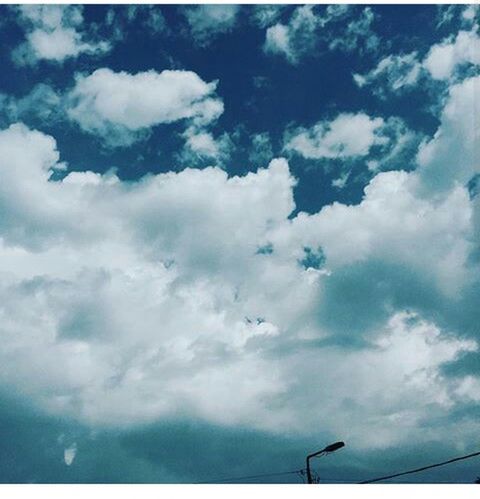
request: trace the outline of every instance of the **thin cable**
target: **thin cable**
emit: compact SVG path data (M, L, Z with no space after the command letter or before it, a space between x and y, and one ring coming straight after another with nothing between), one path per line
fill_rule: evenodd
M409 474L417 473L429 469L446 465L455 462L475 457L480 455L480 451L468 455L455 458L442 462L403 472L368 480L358 482L358 480L326 477L320 477L320 480L343 483L357 483L364 484L377 482ZM202 482L196 482L199 484L206 484L228 482L243 480L251 480L260 478L296 474L303 476L305 469L288 471L246 476L218 479ZM458 483L447 481L443 482L439 481L435 481L435 483Z
M296 470L281 472L273 473L269 473L256 475L236 477L228 478L218 479L202 482L196 482L200 484L205 484L218 483L235 481L239 480L243 480L254 479L272 476L277 476L302 473L301 472L305 470Z
M358 483L363 484L372 483L380 481L386 480L400 476L420 472L429 469L446 465L455 462L471 458L480 455L480 451L468 455L455 458L442 462L403 472L377 478L360 482Z

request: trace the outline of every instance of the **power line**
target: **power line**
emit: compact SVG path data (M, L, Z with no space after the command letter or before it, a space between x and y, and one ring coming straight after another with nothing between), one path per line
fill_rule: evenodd
M417 473L423 471L433 468L443 466L455 462L475 457L480 455L480 451L474 453L459 457L454 458L443 462L425 466L418 468L390 475L368 480L360 481L352 479L324 477L319 478L330 482L367 484L381 481L409 474ZM204 484L233 482L245 480L252 480L262 478L298 474L301 478L305 473L306 469L299 469L288 471L267 473L263 474L215 479L203 482L197 482L197 484ZM434 483L456 483L458 482L444 481L437 481Z
M373 479L360 482L359 483L363 484L372 483L389 479L404 475L411 474L423 471L429 469L446 465L455 462L471 458L480 455L480 451L471 454L455 458L442 462L403 472L381 477Z
M281 472L268 473L264 474L246 476L234 477L219 479L212 480L203 482L196 482L200 484L218 483L236 481L241 480L256 479L260 478L277 476L293 474L301 474L306 470L300 469L301 470L296 470Z

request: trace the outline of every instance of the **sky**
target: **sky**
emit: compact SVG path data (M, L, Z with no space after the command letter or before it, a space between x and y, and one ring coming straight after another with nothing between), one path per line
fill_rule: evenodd
M0 5L0 441L0 481L6 483L194 483L303 469L306 455L340 439L346 447L315 462L314 471L325 482L353 483L479 451L478 420L480 405L480 312L479 11L474 5L228 5ZM408 481L472 483L480 473L478 458L408 477ZM306 477L294 473L236 481L300 483Z

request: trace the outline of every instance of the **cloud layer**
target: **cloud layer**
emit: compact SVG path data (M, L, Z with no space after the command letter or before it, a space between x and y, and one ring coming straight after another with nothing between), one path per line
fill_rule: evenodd
M474 246L473 206L466 186L455 182L440 198L423 195L423 172L381 172L370 181L360 205L333 204L312 215L301 213L292 219L294 180L284 159L275 159L268 167L238 178L214 168L148 176L134 183L121 182L115 175L73 171L60 181L49 180L52 169L62 168L53 138L19 124L0 132L2 232L1 260L2 288L3 342L0 381L45 410L100 427L129 426L185 414L214 423L301 434L319 425L333 432L343 430L354 447L393 445L407 438L427 438L421 423L433 409L444 412L478 400L478 379L471 376L449 378L442 374L442 366L478 349L475 339L451 336L456 327L455 317L440 308L432 312L432 301L467 295L479 276L468 267ZM465 93L453 88L445 109L442 128L461 110L457 99ZM158 118L128 117L136 127L140 120ZM437 176L446 167L437 162ZM368 145L363 144L354 150L360 154ZM176 109L165 116L179 116ZM441 129L433 141L441 141Z
M352 467L363 472L379 469L379 461L413 448L404 462L411 463L419 449L464 450L476 440L479 399L480 190L478 38L475 7L440 8L426 37L421 16L433 10L419 6L419 18L400 17L410 25L406 36L389 9L351 6L227 6L129 7L31 6L2 9L18 21L0 35L12 52L4 61L13 81L3 82L0 100L0 420L14 430L0 454L0 471L11 480L35 481L38 475L24 472L23 459L43 480L118 477L122 480L208 478L211 469L231 471L233 460L218 465L236 445L239 472L269 464L270 455L282 455L278 469L294 469L312 441L347 440ZM177 464L191 453L192 475ZM86 451L102 465L85 464ZM31 451L31 441L41 441L42 452ZM189 451L205 444L204 456ZM293 465L279 449L290 449Z

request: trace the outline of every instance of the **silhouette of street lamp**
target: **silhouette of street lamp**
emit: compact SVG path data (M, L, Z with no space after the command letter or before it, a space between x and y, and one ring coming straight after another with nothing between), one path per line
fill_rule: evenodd
M327 446L321 450L311 454L306 457L306 461L307 481L309 484L313 483L310 465L310 459L316 457L330 453L331 453L345 446L345 444L342 440L331 444Z

